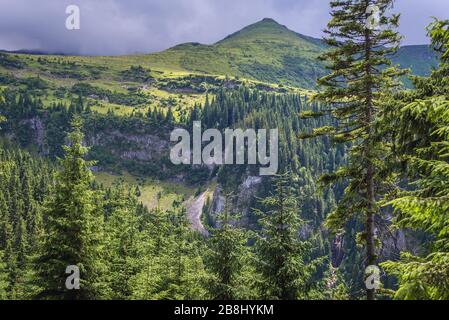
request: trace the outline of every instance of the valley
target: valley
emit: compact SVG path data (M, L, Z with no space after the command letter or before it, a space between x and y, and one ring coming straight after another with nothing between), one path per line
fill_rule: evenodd
M233 88L243 85L269 92L311 94L315 86L316 79L324 74L325 69L316 58L327 48L320 40L298 34L268 18L240 30L211 46L194 43L182 44L162 52L146 55L107 57L85 57L19 54L0 54L0 88L13 87L17 90L32 90L37 93L44 106L61 103L68 104L81 93L88 108L101 114L112 112L119 116L127 116L137 113L147 113L148 108L161 113L171 112L174 119L179 121L186 117L191 110L204 104L208 95L211 100L220 87ZM437 61L435 55L423 46L402 47L394 61L404 67L409 67L418 75L428 74Z
M272 235L285 232L284 224L296 228L288 234L304 256L295 268L310 266L300 286L309 288L304 299L331 299L359 297L363 291L364 261L358 249L365 236L361 222L347 216L357 210L338 211L338 206L349 190L357 193L361 187L349 184L345 178L329 187L326 183L351 174L340 168L352 164L353 143L351 130L336 133L335 128L346 128L327 113L330 105L314 98L325 91L316 82L330 71L319 57L331 50L322 40L297 33L269 18L265 18L212 44L184 43L160 52L125 56L71 56L8 52L0 52L0 143L4 150L0 172L7 182L0 183L6 196L1 203L14 203L14 210L22 212L25 220L12 223L17 230L27 230L31 233L28 248L33 253L32 239L40 237L40 226L46 218L50 198L70 196L57 194L70 186L68 168L77 168L82 190L70 204L89 198L88 210L105 213L88 222L95 243L96 228L104 222L110 251L130 254L123 259L119 254L108 258L106 265L113 271L121 290L112 290L104 295L116 299L141 299L212 298L206 288L211 279L206 270L210 260L220 266L220 255L214 255L209 247L222 249L215 236L231 237L243 258L239 262L242 273L254 275L247 279L241 274L237 298L259 298L250 281L264 287L249 260L255 258L248 248L266 238L266 234L255 236L261 231ZM236 166L191 161L178 166L169 158L173 144L169 135L176 129L194 137L196 123L201 123L204 129L259 129L276 128L279 132L279 173L288 172L282 177L264 176L257 165L243 161ZM402 251L422 253L426 234L402 228L388 229L394 220L392 207L387 207L375 230L378 243L383 247L378 257L381 262L397 258ZM429 45L402 46L391 59L398 67L410 69L412 76L429 77L441 58ZM286 191L293 208L280 221L270 221L273 206L284 206L284 199L275 198ZM422 91L422 83L407 76L401 76L401 89L405 98L414 97L414 84ZM385 289L378 294L385 299L396 284L396 278L384 276ZM271 250L274 256L285 247L262 249L262 256ZM25 194L25 200L10 198L10 192ZM347 218L344 223L334 221L342 217ZM400 180L399 175L384 180ZM389 105L391 114L398 111ZM355 196L361 207L365 203ZM232 231L224 236L220 230Z

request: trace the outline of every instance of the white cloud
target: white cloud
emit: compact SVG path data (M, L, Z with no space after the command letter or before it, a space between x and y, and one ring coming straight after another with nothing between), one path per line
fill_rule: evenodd
M324 0L132 0L104 0L100 1L90 0L0 0L0 48L12 50L17 49L37 49L55 52L86 54L105 54L112 55L139 52L150 52L164 49L183 42L192 42L213 43L249 24L268 16L296 31L308 35L319 37L328 20L328 1ZM403 25L401 29L407 36L407 43L422 43L426 41L424 27L429 21L428 16L435 15L449 14L449 2L445 0L398 0L397 9L403 12ZM65 29L65 7L70 4L77 4L81 10L81 31L69 31Z

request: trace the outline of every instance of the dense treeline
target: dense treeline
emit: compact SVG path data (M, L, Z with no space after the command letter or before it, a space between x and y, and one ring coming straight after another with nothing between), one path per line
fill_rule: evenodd
M395 172L399 173L401 178L407 181L413 186L412 191L402 188L396 189L387 196L388 204L393 206L397 213L394 222L397 227L410 228L428 233L431 242L420 255L403 252L399 261L392 261L381 264L387 271L399 278L399 288L395 294L396 299L426 299L445 300L449 299L449 219L448 215L449 173L448 153L449 137L449 21L436 21L430 25L429 30L433 45L441 54L441 64L430 77L414 79L415 89L395 96L386 109L381 130L385 134L389 133L393 145L392 156Z
M273 196L263 202L268 211L258 213L265 215L259 235L254 236L234 226L226 216L222 226L208 240L191 230L185 210L180 203L175 203L170 211L147 210L137 199L137 189L120 184L107 189L95 183L89 167L92 163L84 159L88 149L82 145L83 138L81 117L75 116L62 159L55 165L10 146L3 146L1 156L2 193L1 206L1 224L2 240L0 254L1 297L8 299L183 299L230 298L236 299L266 297L275 298L324 298L327 291L331 298L333 287L325 289L325 274L318 275L312 266L325 264L325 258L303 269L311 257L308 242L296 239L299 226L298 209L288 178L278 177ZM68 290L66 286L68 266L78 266L80 273L80 290ZM284 251L288 256L278 265L267 264L267 258ZM283 222L282 229L292 242L283 244L284 235L276 232L279 220ZM296 282L301 274L315 280ZM274 281L276 288L265 285ZM255 244L249 247L250 239L255 239Z
M323 175L321 179L325 184L343 180L349 183L336 209L326 218L326 226L336 233L344 231L356 232L347 228L348 222L356 220L361 227L356 241L364 247L362 253L365 264L366 296L371 300L386 294L401 299L447 299L449 291L447 276L449 268L447 250L447 154L448 137L447 124L447 71L449 35L447 21L435 21L428 29L435 47L441 54L441 66L427 78L414 78L415 89L408 91L401 90L398 79L405 72L395 69L388 57L397 50L400 37L396 30L400 16L388 14L395 1L389 0L362 0L353 2L331 1L332 18L328 25L326 41L332 49L322 57L328 62L329 75L318 80L324 89L314 97L331 106L327 112L338 121L337 125L325 127L314 131L310 136L327 135L337 142L351 144L347 164L330 174ZM399 228L419 230L428 235L418 255L402 251L400 260L381 263L388 273L397 276L400 288L395 292L381 287L380 279L373 280L385 245L383 236L385 232L395 232ZM380 28L366 27L366 10L371 5L376 5L380 10ZM391 205L396 212L392 221L391 217Z
M166 110L151 108L146 112L137 111L127 116L116 115L111 109L105 115L92 111L82 95L75 98L68 104L62 103L53 103L49 105L44 105L40 97L31 93L24 93L11 88L0 91L0 107L1 113L6 119L0 128L1 133L8 136L22 147L31 148L43 155L54 158L63 156L63 146L70 127L70 121L74 114L81 115L84 121L83 131L86 135L86 140L95 141L96 137L105 137L116 132L126 136L155 135L167 140L175 121L173 113L171 109ZM151 176L155 178L162 179L175 175L182 171L190 182L197 183L207 179L207 175L195 168L182 168L174 166L166 153L153 158L151 162L134 159L122 159L120 154L133 149L134 145L124 143L118 139L104 139L103 144L92 143L92 149L89 156L97 161L97 165L104 170L120 173L125 170L136 175ZM159 170L162 166L166 170Z
M189 123L196 120L201 120L203 128L217 128L222 131L226 128L279 129L279 165L280 171L287 169L293 172L300 180L301 191L307 200L303 204L302 211L307 215L303 218L313 221L313 226L319 226L327 212L333 207L343 188L338 186L331 190L326 190L323 195L318 192L315 182L318 175L335 169L345 161L345 146L332 147L331 141L326 137L314 140L301 140L300 131L314 128L329 123L329 119L302 119L301 112L318 112L322 107L318 104L308 102L307 97L296 94L276 94L241 87L236 90L221 89L211 100L207 98L204 107L196 106L191 115ZM247 175L257 175L258 166L244 165L236 165L234 166L222 166L218 171L218 181L230 191L234 190L243 180ZM266 179L266 190L272 190L271 181Z
M389 0L331 1L332 12L326 40L331 49L325 56L330 73L318 81L322 89L312 102L300 95L262 92L241 86L235 90L221 89L202 106L196 105L191 114L175 119L171 109L166 112L149 109L147 114L137 113L130 117L96 114L85 107L81 97L68 107L61 104L45 108L38 96L6 90L0 98L0 128L22 146L30 147L30 121L37 117L44 119L47 154L61 158L56 164L2 141L0 151L0 299L334 299L391 297L398 299L449 299L449 221L448 217L449 165L449 21L436 21L428 28L433 45L440 52L441 64L428 78L413 78L415 89L403 91L397 80L404 73L394 68L388 58L396 49L400 37L395 31L399 16L387 14L395 1ZM156 130L175 124L188 126L197 119L207 128L278 128L280 133L280 175L265 180L259 191L259 201L252 203L251 231L241 227L239 213L230 210L233 195L226 195L224 210L218 216L207 239L191 229L183 203L175 202L170 210L147 209L138 200L138 189L122 184L106 188L95 183L90 169L99 153L84 147L82 130L102 130L106 127L136 130L146 127ZM201 167L201 180L216 176L226 192L235 191L245 177L255 174L256 167L242 166L221 166L210 172ZM385 250L388 240L385 235L409 229L421 232L420 249L413 253L403 252L397 259ZM374 4L380 8L382 28L369 29L365 24L367 7ZM80 269L80 290L68 290L66 269L70 265ZM377 265L382 266L390 277L382 279L383 287L376 282L364 283L373 275L364 273ZM333 187L320 191L316 180L319 175L324 186L333 183Z
M280 139L279 153L280 157L280 167L289 167L296 171L301 167L309 168L315 173L333 169L336 163L343 161L344 155L344 148L340 147L336 149L330 148L330 142L328 138L317 141L302 141L298 135L302 128L306 129L329 123L327 119L302 119L299 113L309 110L317 112L320 108L319 104L308 102L307 97L296 94L276 94L250 89L244 86L231 91L222 88L210 102L208 98L203 108L197 107L193 110L190 121L201 120L205 128L217 128L221 130L229 127L258 129L275 128L279 129ZM325 152L329 156L316 157L316 153Z
M0 262L0 296L5 299L50 298L56 299L109 298L123 299L138 298L204 298L205 290L197 279L190 275L206 275L200 253L203 245L189 228L184 211L179 206L169 212L155 211L149 212L137 199L137 189L119 185L106 189L94 184L89 167L90 163L82 159L86 150L81 144L82 137L78 122L74 122L75 131L70 135L70 146L65 148L65 157L57 167L53 164L8 145L3 145L0 154L1 191L0 202L0 229L1 233ZM70 264L79 266L81 273L80 290L69 291L65 289L66 269Z
M0 297L11 299L18 299L29 298L34 288L30 283L35 272L32 266L32 260L39 249L40 240L44 231L43 210L45 201L55 188L54 169L49 163L41 159L34 157L27 153L3 143L0 152L0 255L1 274Z
M82 95L73 98L69 104L61 103L53 103L48 106L43 104L41 97L31 92L22 92L13 88L8 88L0 91L0 109L2 114L6 119L1 128L4 133L14 135L16 140L22 147L27 147L37 142L41 145L42 150L36 150L51 157L59 157L63 155L62 145L70 127L70 120L74 114L80 114L85 122L85 132L96 132L114 129L120 130L126 133L143 133L147 132L154 133L160 129L173 124L173 114L170 109L168 111L149 109L147 113L137 112L125 117L114 114L113 109L104 114L92 111L88 104L86 104ZM42 141L36 141L36 137L33 137L39 129L43 131ZM42 121L42 128L36 128L35 120Z
M313 238L315 250L308 257L314 259L324 256L328 257L327 263L318 267L318 271L322 273L329 272L329 265L337 269L342 265L351 265L354 272L345 274L349 282L354 277L354 273L359 277L363 271L361 259L356 256L355 243L348 241L344 241L345 247L335 247L334 240L322 226L324 219L335 206L344 189L344 183L325 189L320 189L317 180L320 175L331 172L346 162L346 145L335 146L328 137L304 140L301 132L312 131L317 127L332 125L331 117L316 118L303 116L306 114L320 113L324 107L299 94L280 94L253 90L243 86L235 90L222 89L211 99L207 98L204 106L195 106L188 123L190 124L196 120L200 120L204 128L217 128L222 131L226 128L279 129L279 164L280 172L290 171L294 177L291 182L294 189L292 196L296 199L298 208L295 214L305 222L298 227L303 238ZM217 170L218 182L223 186L226 192L234 192L248 175L258 175L258 166L244 165L222 166ZM275 180L267 178L258 190L258 197L265 198L275 189ZM251 210L245 217L252 228L258 229L263 218ZM251 207L266 210L255 198L249 205ZM347 251L344 261L342 261L343 251ZM335 257L331 256L331 251L337 251ZM358 289L350 289L353 293Z

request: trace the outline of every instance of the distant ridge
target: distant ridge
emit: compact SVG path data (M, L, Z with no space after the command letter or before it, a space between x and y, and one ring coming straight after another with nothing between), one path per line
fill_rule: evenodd
M20 54L39 55L54 55L65 56L69 56L72 54L53 52L48 52L41 50L26 49L14 50L4 50L0 49L0 52L14 54Z
M265 18L227 36L223 39L211 45L207 45L194 42L181 44L160 53L148 55L148 57L157 61L171 61L171 63L189 71L245 77L265 82L278 83L312 89L316 88L316 79L327 73L324 64L316 58L327 50L327 45L321 40L295 32L271 18ZM397 55L393 58L393 62L404 68L411 68L415 75L426 75L438 63L436 55L429 46L406 46L400 49Z
M213 75L225 75L246 78L259 81L299 87L307 89L316 89L316 79L327 73L324 63L316 59L327 50L326 44L321 40L295 32L271 18L265 18L259 21L249 25L213 44L203 44L196 42L183 43L161 52L128 56L152 68L170 69L175 71L201 73ZM427 44L401 47L398 54L393 57L393 62L404 68L410 68L415 75L427 75L438 63L437 55ZM16 50L9 53L16 53L40 55L59 55L56 53L49 53L42 50Z
M316 60L326 47L321 40L310 37L294 32L270 18L265 18L255 23L249 25L217 42L211 45L207 45L195 42L181 44L159 53L149 55L148 57L157 61L171 61L173 65L180 65L182 69L190 71L243 77L266 82L283 84L307 88L315 88L316 78L324 74L324 66Z

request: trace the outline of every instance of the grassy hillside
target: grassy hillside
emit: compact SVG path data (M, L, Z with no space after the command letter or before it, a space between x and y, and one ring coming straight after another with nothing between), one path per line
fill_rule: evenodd
M315 89L316 79L326 72L324 65L316 58L327 49L322 41L296 33L270 19L264 19L239 31L212 45L193 43L182 44L162 52L152 54L109 57L41 55L0 53L0 91L5 88L39 97L45 106L61 102L67 105L81 94L90 109L104 114L111 111L119 115L128 115L134 112L146 113L149 108L158 110L163 113L172 112L176 120L186 116L195 104L203 104L207 94L212 95L220 87L232 88L244 83L262 90L284 92L295 92ZM437 63L436 54L427 46L408 46L401 48L393 61L405 68L411 68L415 75L426 75ZM410 81L404 78L405 84L410 85Z
M172 65L176 65L182 69L186 70L216 74L225 74L253 79L266 82L273 82L305 88L313 88L317 77L324 73L324 68L316 59L325 47L319 40L300 35L290 30L271 19L265 19L227 37L222 41L210 46L193 43L180 45L158 54L147 56L149 63L160 63L169 60L173 61Z
M141 178L137 178L125 172L120 176L115 176L111 174L103 172L97 172L95 175L96 180L106 187L110 187L119 182L123 182L129 185L138 186L140 191L139 200L147 207L151 209L158 206L162 209L166 210L171 208L173 204L173 201L182 201L187 200L195 194L195 189L182 184L168 181L159 181Z
M67 103L81 92L92 109L102 113L112 110L117 113L123 115L136 111L144 111L149 107L167 109L171 107L176 116L182 114L182 110L190 108L196 103L203 103L207 92L213 94L214 90L221 86L231 87L243 82L269 90L279 90L278 84L283 84L282 91L298 88L313 88L316 77L324 71L316 61L316 57L323 48L318 40L299 35L278 24L274 20L266 19L238 32L211 46L196 44L183 44L159 53L140 55L109 57L42 55L0 53L0 87L9 87L29 91L38 90L45 105L55 102Z
M311 89L315 88L316 78L326 72L322 63L316 59L326 48L322 41L296 33L270 19L264 19L229 36L213 45L204 45L196 43L182 44L162 52L143 55L108 57L38 55L18 54L0 54L0 86L22 85L26 79L38 77L47 84L48 92L43 98L44 102L69 101L73 86L83 81L94 87L89 92L91 106L102 113L112 109L121 114L126 114L143 106L190 108L194 103L204 101L205 93L220 85L235 85L226 81L226 75L235 81L252 81L256 86L270 84ZM393 60L402 67L411 68L414 74L426 75L437 62L434 52L427 46L407 46L402 48Z
M295 33L284 26L271 19L266 18L239 31L212 45L205 45L197 43L186 43L159 53L141 56L142 61L155 68L162 66L175 73L194 72L235 76L272 83L276 83L304 88L315 88L316 78L326 73L324 65L316 58L326 50L326 46L321 40ZM437 56L430 46L425 45L403 46L393 58L393 63L397 64L404 68L410 68L413 74L421 76L428 75L431 69L437 65L438 61Z

